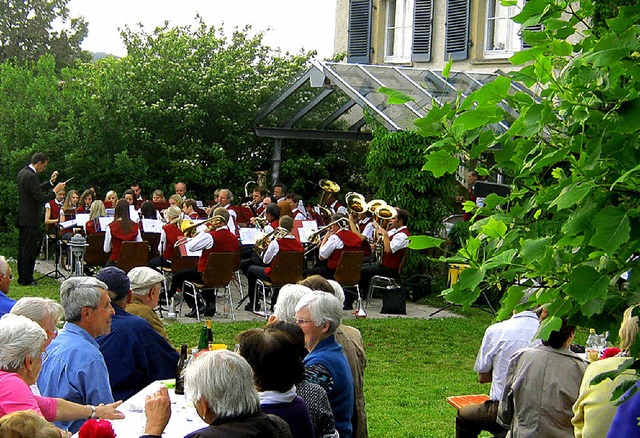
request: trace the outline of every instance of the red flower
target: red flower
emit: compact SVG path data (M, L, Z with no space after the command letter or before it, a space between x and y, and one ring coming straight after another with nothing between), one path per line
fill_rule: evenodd
M109 420L104 420L88 419L83 425L80 429L78 433L78 438L114 438L117 436L113 430L112 425Z

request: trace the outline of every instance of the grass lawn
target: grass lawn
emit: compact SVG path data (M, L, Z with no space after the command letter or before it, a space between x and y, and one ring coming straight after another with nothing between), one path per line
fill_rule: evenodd
M414 319L348 320L348 324L356 327L362 332L368 361L365 376L365 391L369 430L372 437L436 437L449 438L455 435L454 430L455 409L447 404L445 398L450 395L488 393L490 386L477 383L473 365L485 328L493 321L490 315L477 309L463 311L457 308L457 312L466 317L425 320ZM254 322L214 323L214 335L217 342L235 345L235 337L241 331L261 325ZM58 299L58 283L45 278L37 288L22 287L13 281L10 295L16 299L22 296L35 295ZM167 327L169 336L176 345L186 343L191 346L196 345L199 333L199 325L174 323ZM434 304L438 304L438 298L431 298Z

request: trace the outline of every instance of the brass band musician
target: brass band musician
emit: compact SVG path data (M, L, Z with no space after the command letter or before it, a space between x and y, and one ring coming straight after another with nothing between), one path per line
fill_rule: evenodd
M270 266L279 251L286 251L305 252L301 243L291 232L293 229L294 223L292 218L288 216L282 216L279 220L279 228L274 229L273 233L275 237L271 241L264 252L261 263L252 264L247 267L245 274L248 281L248 296L249 301L245 306L245 310L250 311L254 311L254 303L258 303L259 299L255 297L256 291L256 282L258 278L265 281L270 281ZM278 234L279 230L284 230L282 234Z
M352 231L360 236L362 240L361 250L363 251L364 257L363 263L366 264L370 263L372 250L371 245L374 240L374 223L371 212L368 209L360 213L352 213L349 218L350 227Z
M165 216L168 221L168 223L163 226L160 235L160 241L158 247L158 249L160 256L154 258L149 261L148 266L154 268L162 266L170 269L175 249L176 251L175 244L180 238L185 237L180 227L181 219L181 214L180 209L176 206L171 206L165 211Z
M382 260L373 264L363 265L359 285L360 291L367 293L371 279L376 275L381 275L386 277L397 278L399 275L399 268L406 251L408 250L410 234L407 225L409 218L409 213L403 209L397 209L397 215L389 220L388 226L388 230L381 226L375 220L373 225L376 232L376 238L380 238L380 241L383 246L383 253ZM350 294L345 297L344 310L351 310L353 307L354 296Z
M319 260L314 267L305 272L305 276L308 276L317 274L322 276L326 279L333 279L342 252L347 251L359 251L362 244L362 238L357 234L350 230L342 228L339 223L341 219L346 221L346 216L342 214L333 214L330 219L331 221L330 230L323 238L320 244L319 251Z
M209 257L212 252L234 252L238 250L239 246L239 242L236 236L229 229L227 223L229 216L229 212L221 206L214 210L214 214L213 218L217 219L210 224L210 230L199 234L192 238L187 240L186 247L189 251L196 251L203 250L198 262L197 269L187 269L179 271L173 276L172 282L169 291L169 297L172 297L178 289L182 287L185 281L189 281L197 283L202 283L202 274L205 270ZM205 306L199 308L198 311L206 316L213 316L215 313L215 296L207 295L203 293L203 297L205 301ZM185 295L183 300L193 309L184 316L191 317L196 317L196 312L195 303L193 297Z

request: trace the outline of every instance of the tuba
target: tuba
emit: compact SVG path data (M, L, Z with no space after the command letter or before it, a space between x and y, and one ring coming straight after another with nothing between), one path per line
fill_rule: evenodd
M321 207L325 206L330 195L340 192L340 186L336 183L330 180L326 179L322 179L319 181L319 185L322 190L321 198L319 203Z
M381 205L375 209L374 214L379 225L385 229L386 229L389 223L389 220L397 216L397 210L393 207L386 204ZM384 240L383 236L377 236L374 247L372 250L372 258L378 263L382 264L383 254L384 256Z
M366 212L368 208L368 205L363 195L355 192L350 192L346 194L345 199L349 212L358 214Z

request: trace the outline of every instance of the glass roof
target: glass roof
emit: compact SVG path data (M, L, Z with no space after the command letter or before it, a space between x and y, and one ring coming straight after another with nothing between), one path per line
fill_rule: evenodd
M398 67L386 65L368 65L313 61L311 68L293 84L270 102L254 120L254 128L258 136L281 138L294 138L346 140L371 140L371 130L367 125L364 116L367 112L390 131L412 130L416 119L425 116L434 104L439 106L456 100L458 96L465 97L485 84L494 80L499 74L471 72L450 72L448 80L444 78L441 71L422 68ZM401 105L387 105L387 95L377 92L382 87L387 87L411 96L414 100ZM506 130L508 126L503 122L496 125L495 129Z

